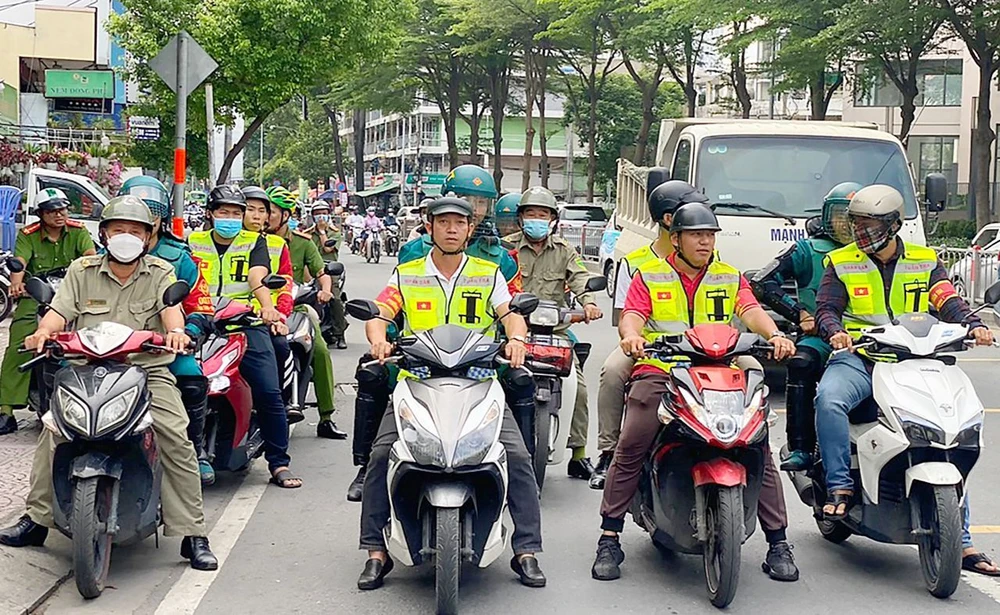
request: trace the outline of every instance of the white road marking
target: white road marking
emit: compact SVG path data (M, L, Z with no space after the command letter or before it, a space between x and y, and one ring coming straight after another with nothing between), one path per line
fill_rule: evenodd
M265 462L256 462L224 511L210 532L211 547L219 562L219 569L213 572L199 571L188 567L162 600L154 615L193 615L218 576L241 535L250 521L262 497L269 485L269 477ZM295 424L289 427L289 440L294 431Z

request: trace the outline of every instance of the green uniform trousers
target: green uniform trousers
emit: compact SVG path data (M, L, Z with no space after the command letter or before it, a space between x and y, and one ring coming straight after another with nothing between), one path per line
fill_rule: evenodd
M188 418L173 376L165 366L147 367L153 425L163 470L161 493L161 503L165 528L164 534L168 536L206 536L199 466L194 447L187 435ZM52 460L56 447L66 440L43 427L35 453L30 478L30 489L26 503L28 516L36 523L50 528L54 527L52 512L53 500Z
M17 368L32 357L32 354L17 352L23 344L24 339L37 329L37 303L29 299L21 299L15 309L9 329L9 339L0 370L0 406L23 407L27 405L31 372L21 373Z
M313 325L314 332L313 376L314 389L316 397L320 421L329 419L334 412L334 393L335 381L333 371L333 365L328 346L321 334L319 317L315 310L308 306L296 306L295 311L306 313Z

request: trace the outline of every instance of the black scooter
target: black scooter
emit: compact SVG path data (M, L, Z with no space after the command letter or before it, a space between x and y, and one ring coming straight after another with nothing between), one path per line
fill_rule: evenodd
M288 332L287 337L293 361L293 369L285 380L284 385L291 409L301 410L305 408L309 384L313 378L314 329L308 314L300 311L294 311L287 320ZM308 283L294 286L294 306L307 306L316 312L322 322L322 314L329 312L326 306L320 303L318 299L320 288L317 278ZM344 270L344 264L332 261L325 264L324 271L326 275L335 276L342 274Z

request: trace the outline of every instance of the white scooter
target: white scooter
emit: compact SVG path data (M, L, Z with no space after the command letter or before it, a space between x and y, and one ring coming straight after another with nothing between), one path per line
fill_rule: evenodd
M872 377L874 405L866 422L850 425L854 485L860 485L846 519L837 522L823 519L822 511L826 495L825 476L821 461L808 471L788 473L803 503L812 506L821 533L827 540L839 544L855 533L888 544L917 544L926 587L935 597L947 598L956 590L961 574L962 505L965 497L965 483L981 452L984 409L969 379L949 353L969 349L968 326L941 322L929 314L904 314L890 325L867 328L854 347L886 359L875 363ZM988 307L1000 299L1000 283L986 294Z
M505 551L510 533L503 523L508 487L507 456L499 438L506 404L503 389L495 376L481 379L469 378L470 367L489 372L505 360L497 356L502 345L489 336L451 323L398 340L394 354L386 360L401 367L392 402L399 436L390 454L387 478L391 507L390 519L384 533L388 551L394 560L407 566L433 562L436 573L437 614L458 613L458 591L463 559L485 569ZM347 303L347 312L360 320L379 318L377 306L370 300L356 299ZM537 305L536 297L523 293L511 301L511 311L527 314ZM422 380L414 375L416 371L426 372Z

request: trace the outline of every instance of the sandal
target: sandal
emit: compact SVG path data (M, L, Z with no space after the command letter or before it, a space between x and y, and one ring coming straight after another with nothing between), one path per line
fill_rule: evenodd
M851 507L851 500L854 492L843 490L839 490L834 492L829 493L826 502L823 507L823 518L828 521L837 521L845 519ZM834 512L830 513L826 512L828 507L832 507ZM837 512L843 505L843 512L837 514Z
M987 576L996 577L1000 576L1000 571L989 571L978 567L979 564L984 564L990 566L995 566L994 562L986 555L981 552L968 555L962 557L962 569L971 572Z
M287 468L277 470L273 473L269 481L271 483L285 489L294 489L302 487L302 480L296 476ZM288 484L294 481L298 481L298 484Z

